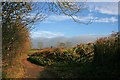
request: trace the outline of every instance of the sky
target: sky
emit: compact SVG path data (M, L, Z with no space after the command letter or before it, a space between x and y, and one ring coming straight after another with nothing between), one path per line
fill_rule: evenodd
M48 38L63 37L67 37L71 38L70 37L89 35L107 35L118 31L118 3L116 2L88 2L84 5L88 6L88 9L81 12L82 13L78 16L81 16L81 19L78 19L82 22L87 22L91 20L91 23L87 25L86 24L82 24L74 22L72 18L64 15L57 15L53 14L51 15L47 18L41 22L39 22L39 21L34 24L33 27L37 27L29 33L31 33L30 37L31 36L34 39L40 37ZM33 14L34 16L34 13Z

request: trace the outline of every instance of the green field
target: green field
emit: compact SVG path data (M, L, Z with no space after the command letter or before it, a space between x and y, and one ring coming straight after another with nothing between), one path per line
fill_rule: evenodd
M29 53L37 52L39 50L30 50Z

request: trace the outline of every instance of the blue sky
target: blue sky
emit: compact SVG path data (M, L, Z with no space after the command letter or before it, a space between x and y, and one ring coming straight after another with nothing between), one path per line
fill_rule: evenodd
M87 2L86 4L89 8L81 13L82 18L80 19L79 20L83 22L87 22L91 20L89 19L92 19L92 23L87 25L83 24L80 24L73 21L72 18L64 15L55 15L53 14L51 15L43 21L41 22L39 22L39 21L35 23L36 24L32 26L37 28L31 31L31 36L32 38L43 37L50 38L63 36L64 37L71 37L83 35L106 35L112 33L112 31L117 32L118 30L118 6L117 2L100 2L94 3L90 2L90 3Z

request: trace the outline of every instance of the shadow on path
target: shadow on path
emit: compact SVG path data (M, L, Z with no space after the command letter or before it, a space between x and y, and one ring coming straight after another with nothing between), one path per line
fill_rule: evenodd
M56 76L51 72L45 69L45 67L34 64L27 60L27 58L23 59L22 63L23 61L23 66L25 73L25 77L23 78L56 78Z

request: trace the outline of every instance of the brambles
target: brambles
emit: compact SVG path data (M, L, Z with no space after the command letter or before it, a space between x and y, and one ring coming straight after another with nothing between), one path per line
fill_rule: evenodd
M64 62L62 63L71 62L81 62L81 60L85 61L87 59L88 59L87 62L88 61L93 58L89 58L93 56L88 56L91 54L90 51L93 52L91 51L94 50L90 48L94 48L89 46L91 45L87 46L89 45L86 45L87 49L85 49L85 45L84 44L80 44L80 45L73 48L60 48L62 47L52 48L44 49L39 52L39 51L35 53L28 58L30 59L38 62L38 58L39 56L39 59L43 60L48 63L49 63L50 60L52 62L50 63L59 62ZM41 62L39 63L44 65L44 63L40 61ZM33 57L37 57L35 60L35 58L33 59ZM87 53L88 51L89 51L89 53ZM48 65L47 63L46 65Z
M36 62L40 65L47 66L48 70L49 70L52 72L53 72L58 75L58 78L93 78L112 78L119 77L120 72L119 69L120 66L119 61L120 63L119 57L120 57L118 52L119 48L119 44L118 46L119 40L119 36L111 34L113 35L112 36L103 38L101 38L97 40L93 43L81 44L77 44L75 47L71 48L59 48L61 47L56 48L52 48L44 49L32 55L30 55L29 59L35 63Z
M104 63L110 64L114 64L115 61L114 61L119 53L117 52L119 48L118 47L118 43L119 41L118 40L119 36L118 38L119 33L113 33L115 34L111 34L111 36L107 38L108 37L101 38L97 40L96 39L95 45L95 49L96 47L95 51L95 55L94 59L95 57L95 62L99 64L106 64Z

